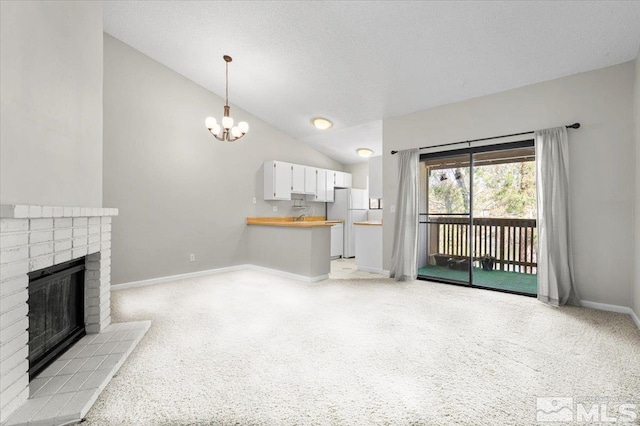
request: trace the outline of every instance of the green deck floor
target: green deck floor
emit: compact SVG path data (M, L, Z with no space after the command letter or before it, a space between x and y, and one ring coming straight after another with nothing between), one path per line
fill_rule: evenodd
M537 295L537 275L497 270L490 271L486 271L479 268L473 268L473 284L478 286L530 294ZM441 266L429 265L418 269L419 276L447 279L468 282L469 276L467 271L452 270L447 267Z

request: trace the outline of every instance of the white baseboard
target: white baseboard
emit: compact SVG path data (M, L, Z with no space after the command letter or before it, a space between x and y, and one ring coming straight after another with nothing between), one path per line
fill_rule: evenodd
M630 315L638 328L640 329L640 318L636 312L632 310Z
M154 278L150 279L131 282L119 284L111 285L111 290L119 290L136 287L151 285L184 279L217 274L241 270L246 269L246 265L237 265L228 267L199 271L187 273L168 276Z
M383 275L385 275L385 271L383 269L373 268L362 266L358 266L357 268L359 271L373 273ZM387 276L388 278L388 273Z
M584 307L600 310L613 312L630 314L632 312L631 308L623 306L617 305L608 304L596 302L581 300L580 304Z
M358 269L360 271L372 273L379 274L387 278L389 278L390 274L390 271L388 270L373 268L371 268L359 266Z
M328 275L309 277L250 264L245 264L227 267L167 276L137 281L119 284L111 285L111 290L120 290L124 289L151 285L191 278L218 274L242 270L250 270L268 273L305 282L316 282L328 279Z
M613 312L621 313L630 315L636 325L640 330L640 320L632 308L623 306L602 303L582 300L581 302L581 306L594 309Z
M308 282L316 282L328 279L329 278L328 274L319 276L311 277L304 276L283 271L250 264L246 264L248 265L243 265L246 269L255 271L268 273L282 277L289 278L301 281Z

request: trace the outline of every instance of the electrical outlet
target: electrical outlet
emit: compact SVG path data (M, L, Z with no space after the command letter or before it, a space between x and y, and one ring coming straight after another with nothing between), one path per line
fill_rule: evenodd
M195 254L190 254L189 259L190 262L195 262Z
M256 197L253 197L252 202L254 204L258 203L257 202L257 201Z
M273 206L272 209L273 212L277 212L278 210L278 206Z
M396 207L395 205L391 205L390 207L390 211L391 213L395 213Z

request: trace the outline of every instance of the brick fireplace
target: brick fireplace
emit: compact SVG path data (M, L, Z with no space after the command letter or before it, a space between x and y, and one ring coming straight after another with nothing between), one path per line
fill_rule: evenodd
M0 423L4 423L11 414L27 402L30 396L28 366L28 290L29 280L28 273L72 260L85 257L84 312L86 334L101 333L110 323L110 281L111 219L118 214L118 209L13 205L2 205L0 209L0 372L2 379L0 386Z

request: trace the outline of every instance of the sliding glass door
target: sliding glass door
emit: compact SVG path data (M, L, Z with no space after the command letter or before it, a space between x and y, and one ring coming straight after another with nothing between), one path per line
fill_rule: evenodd
M419 275L468 285L471 281L470 272L470 248L471 238L470 234L471 206L471 181L470 154L459 155L445 156L423 162L426 173L422 173L427 181L422 193L426 200L427 213L422 216L425 220L421 227L426 229L426 260L423 265L419 265Z
M421 204L419 274L420 278L529 295L537 294L536 263L536 243L535 154L532 141L519 142L422 155L421 161Z

